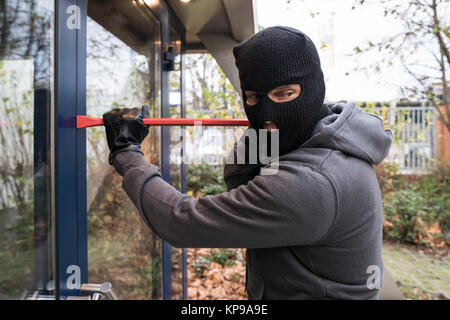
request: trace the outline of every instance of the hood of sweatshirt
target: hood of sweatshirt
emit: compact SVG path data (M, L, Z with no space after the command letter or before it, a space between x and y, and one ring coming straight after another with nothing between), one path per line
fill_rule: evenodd
M334 104L328 104L333 114L321 119L314 128L312 137L301 146L301 148L327 148L337 150L349 155L360 158L372 164L377 164L381 163L388 153L392 142L392 134L391 130L385 130L382 119L375 115L366 112L351 102L341 102Z

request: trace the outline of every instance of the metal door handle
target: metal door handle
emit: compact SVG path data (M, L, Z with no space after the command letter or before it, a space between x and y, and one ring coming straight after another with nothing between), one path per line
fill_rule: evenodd
M109 282L105 282L101 284L82 284L81 288L81 292L82 291L93 293L93 300L95 300L94 297L98 300L100 300L103 295L108 299L106 300L119 300L118 296L115 293L112 288L112 284ZM100 299L98 299L100 294Z
M112 288L112 284L109 282L105 282L101 284L82 284L80 290L82 292L88 293L88 295L70 296L66 297L66 300L102 300L103 296L108 300L119 300L118 296L115 293ZM28 295L26 291L23 294L22 299L27 300L53 300L56 298L53 296L48 294L44 295L38 290L33 292L32 294Z

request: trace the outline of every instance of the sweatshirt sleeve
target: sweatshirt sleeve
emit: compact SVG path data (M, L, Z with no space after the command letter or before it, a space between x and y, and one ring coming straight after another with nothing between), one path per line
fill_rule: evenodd
M236 188L241 185L246 184L256 176L260 173L260 164L239 164L237 160L237 141L227 158L227 162L224 167L224 179L227 186L228 191Z
M310 245L316 243L326 235L335 220L337 208L336 192L331 182L319 172L311 168L280 163L279 171L274 175L259 175L245 185L240 186L228 192L196 198L181 193L163 180L157 167L144 161L142 155L134 152L123 152L115 157L114 166L124 171L123 187L136 206L149 227L160 237L175 247L246 248L262 248L287 246ZM125 171L122 166L128 166Z

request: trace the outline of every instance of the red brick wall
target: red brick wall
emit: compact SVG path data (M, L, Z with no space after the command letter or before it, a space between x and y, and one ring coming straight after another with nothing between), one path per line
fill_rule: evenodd
M450 164L450 134L445 125L440 119L437 114L436 133L436 146L438 161L444 161ZM445 106L440 106L440 109L445 116L446 114Z

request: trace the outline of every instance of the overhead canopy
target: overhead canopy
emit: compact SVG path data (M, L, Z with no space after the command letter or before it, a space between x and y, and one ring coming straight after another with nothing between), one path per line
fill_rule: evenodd
M245 40L255 33L257 28L255 0L192 0L187 3L176 0L165 0L172 9L186 30L186 53L211 53L238 92L240 93L240 84L237 70L231 48L236 44ZM148 33L154 26L154 22L150 15L137 8L132 1L114 0L89 0L88 5L88 15L138 52L145 54L146 46L153 36Z
M150 13L148 9L142 11L143 6L137 6L135 2L122 0L88 0L88 15L100 25L137 52L143 55L148 55L148 44L155 41L155 27L160 27L155 17Z
M211 53L238 92L240 93L240 84L237 70L232 52L232 47L236 44L245 40L255 33L257 29L255 0L192 0L188 3L184 3L178 0L168 0L168 2L186 29L186 49L187 53L196 53L207 52Z

